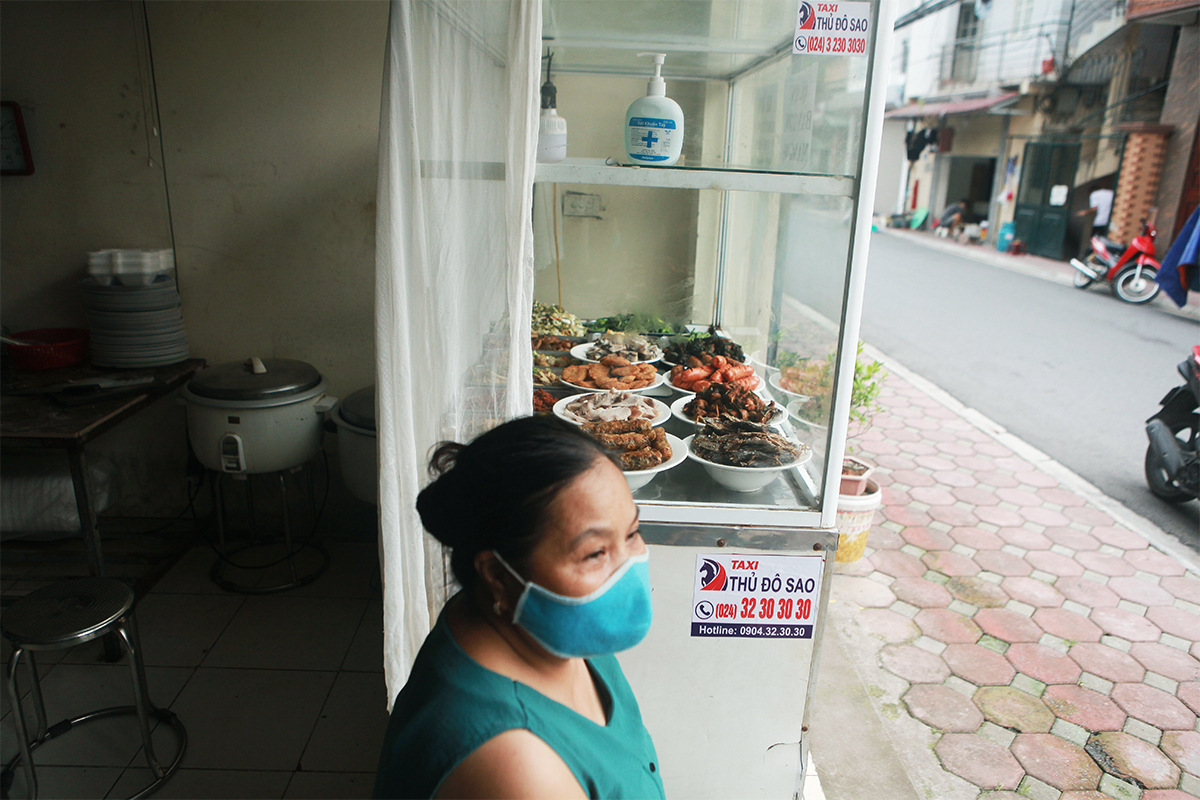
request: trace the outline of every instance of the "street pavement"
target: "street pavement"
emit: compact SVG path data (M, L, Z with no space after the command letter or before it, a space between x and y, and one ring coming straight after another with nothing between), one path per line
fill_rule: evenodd
M1043 453L870 347L866 355L883 361L889 372L881 394L882 411L870 429L850 442L856 454L873 462L883 495L862 560L836 567L812 713L811 754L827 800L976 800L1102 800L1109 798L1172 800L1200 796L1200 557Z

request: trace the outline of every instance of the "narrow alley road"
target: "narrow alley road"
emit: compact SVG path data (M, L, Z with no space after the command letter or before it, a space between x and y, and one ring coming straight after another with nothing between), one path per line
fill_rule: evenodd
M1197 323L1153 308L1128 305L1101 291L1082 291L972 261L883 234L872 238L861 338L1033 445L1194 549L1200 550L1200 503L1171 506L1150 495L1141 472L1146 445L1144 423L1165 393L1181 381L1174 368L1200 339Z

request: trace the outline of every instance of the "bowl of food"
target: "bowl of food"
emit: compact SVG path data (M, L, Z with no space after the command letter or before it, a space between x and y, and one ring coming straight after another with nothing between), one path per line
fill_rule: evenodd
M619 356L633 363L652 363L662 359L663 351L658 346L644 336L621 333L607 333L598 340L577 345L570 349L571 355L579 360L595 363L602 361L606 356Z
M554 404L553 413L566 421L579 425L595 422L638 420L642 419L649 420L652 426L662 425L670 418L671 410L664 402L630 391L606 391L602 392L586 392L566 397Z
M786 388L783 377L781 373L775 372L768 377L768 383L770 387L787 397L802 402L809 399L809 395L804 395ZM788 382L788 385L796 386L795 384Z
M786 411L773 401L768 400L739 384L723 384L715 383L698 393L677 398L671 405L671 411L675 417L687 423L696 424L705 419L726 415L762 424L774 425L786 418Z
M649 420L628 420L624 421L587 423L580 426L608 449L616 454L621 462L623 473L632 492L650 483L655 475L678 465L687 457L688 450L683 441L650 424Z
M767 426L744 422L720 420L706 423L701 432L685 439L688 457L701 464L714 481L732 491L747 493L759 490L770 484L784 471L801 465L811 460L812 452L809 446L786 438L769 430Z

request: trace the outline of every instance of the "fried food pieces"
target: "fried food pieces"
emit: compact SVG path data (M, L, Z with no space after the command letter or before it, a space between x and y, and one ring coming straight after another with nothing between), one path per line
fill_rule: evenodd
M712 383L709 387L700 392L684 406L683 413L697 422L706 418L728 416L757 423L767 423L776 413L778 408L774 402L768 402L739 383Z
M620 356L605 356L599 363L585 364L570 366L565 368L562 375L562 381L584 388L611 390L628 390L644 388L651 385L655 381L657 373L652 364L634 364Z
M705 419L703 429L692 441L692 448L697 456L717 464L741 467L772 467L785 465L797 461L808 449L808 445L793 442L776 433L771 432L768 426L728 417L722 417L715 419Z
M622 420L583 424L582 429L594 437L606 448L617 453L625 471L636 471L658 466L671 458L672 450L664 432L661 428L653 428L648 420Z

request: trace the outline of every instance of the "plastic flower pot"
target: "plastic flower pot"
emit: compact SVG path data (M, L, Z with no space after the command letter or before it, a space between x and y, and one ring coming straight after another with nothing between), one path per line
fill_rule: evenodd
M839 538L835 561L841 563L855 562L863 556L874 513L882 504L881 494L878 484L868 478L864 493L857 495L839 494L836 521Z
M839 491L839 495L862 495L866 489L868 480L875 468L873 465L852 456L845 456L843 460L842 474Z

